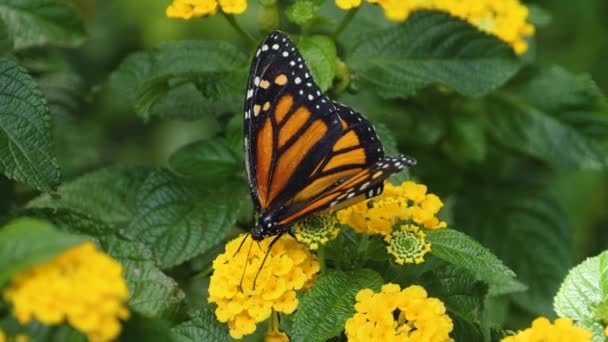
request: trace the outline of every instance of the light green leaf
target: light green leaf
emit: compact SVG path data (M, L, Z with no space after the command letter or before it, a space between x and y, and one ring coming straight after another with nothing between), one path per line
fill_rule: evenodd
M0 3L0 17L6 24L13 41L15 49L23 49L35 46L55 45L77 47L84 39L84 30L79 14L74 5L66 1L52 0L5 0Z
M463 233L452 229L439 229L427 231L427 241L432 244L432 254L455 265L462 267L490 285L490 295L497 295L525 290L525 286L517 281L515 273L486 248L479 243Z
M185 184L166 171L158 171L150 174L138 192L136 212L127 232L132 238L141 240L152 249L162 268L166 268L177 265L204 252L219 242L229 237L230 229L236 221L240 210L241 202L246 199L245 192L246 187L229 183L224 183L220 186L202 186L198 188L192 184Z
M444 13L431 11L416 11L404 23L387 29L371 32L361 35L346 61L360 77L374 86L378 94L387 98L406 98L414 94L417 89L433 84L441 84L465 96L477 97L488 93L499 87L512 77L519 68L520 64L509 46L494 37L481 32L466 22Z
M224 42L200 41L182 41L164 44L153 50L135 53L126 58L110 77L109 86L128 104L133 105L137 114L146 120L153 116L172 118L199 118L204 115L215 115L223 112L240 111L247 73L247 57L232 45ZM178 103L169 96L177 96L182 103L176 107L171 105ZM198 96L193 91L192 85L196 85Z
M603 332L603 325L597 320L608 320L608 317L598 317L598 307L608 305L608 250L599 255L588 259L572 269L564 280L558 292L554 298L554 309L559 316L576 320L578 324L594 332L594 341L605 341L606 338ZM603 312L600 315L607 313Z
M332 39L326 36L315 35L301 39L297 45L304 59L307 66L311 72L315 81L323 91L327 90L331 85L335 76L337 59L337 50L335 44Z
M227 324L223 324L217 321L213 309L209 306L193 314L193 318L176 326L171 329L171 335L174 342L188 342L209 341L216 342L227 341L225 342L233 341L229 334Z
M148 174L148 170L142 168L118 167L111 167L89 173L59 187L58 192L59 198L54 198L49 195L42 195L28 203L28 208L52 208L57 209L62 208L71 210L109 224L126 224L132 218L135 205L135 195L137 190L146 178Z
M198 178L207 178L220 177L234 175L243 170L242 158L233 151L224 140L218 139L204 140L195 142L181 148L170 157L169 162L170 168L177 173L183 176Z
M356 302L355 297L359 290L369 288L379 291L383 281L380 275L370 269L363 269L347 273L340 271L330 271L320 276L313 287L306 292L301 298L299 306L294 318L293 329L290 333L291 341L325 341L340 334L347 319L355 313L354 305Z
M488 132L494 140L510 149L543 161L557 169L597 169L605 167L608 160L608 153L586 132L591 129L597 131L599 124L608 127L606 119L597 115L598 105L603 99L599 90L588 75L574 75L561 68L552 66L533 73L530 80L510 90L497 93L486 112ZM603 128L603 139L608 135L608 128Z
M0 173L10 178L30 185L40 190L49 191L56 187L60 181L60 171L53 153L49 112L45 101L37 85L24 69L13 62L6 59L0 59Z
M31 218L20 218L10 222L0 229L0 287L14 275L35 265L46 261L66 250L84 241L84 237L58 231L49 222Z
M519 280L528 286L528 291L511 294L512 299L521 307L535 315L551 316L553 311L552 306L552 295L557 292L560 283L565 276L572 262L572 251L570 231L565 214L553 198L545 193L543 188L524 182L519 178L513 181L505 181L494 184L483 184L476 178L472 183L464 185L466 192L457 198L454 208L455 224L490 250L517 274Z

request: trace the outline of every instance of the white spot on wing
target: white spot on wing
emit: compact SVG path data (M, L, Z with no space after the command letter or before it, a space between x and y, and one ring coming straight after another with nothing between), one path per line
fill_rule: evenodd
M274 44L272 47L273 50L278 50L279 49L279 45L278 44Z

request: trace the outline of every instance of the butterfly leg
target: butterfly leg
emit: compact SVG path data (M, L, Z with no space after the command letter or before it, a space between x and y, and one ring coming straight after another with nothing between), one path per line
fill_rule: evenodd
M253 289L255 292L256 282L258 277L262 269L273 246L283 234L284 233L280 233L273 239L269 245L268 249L258 270L254 279L253 284Z
M235 257L240 251L245 242L250 235L251 234L247 233L246 234L239 246L235 252L232 257Z
M247 266L249 262L249 258L251 250L253 244L253 240L251 240L250 246L249 246L246 259L245 258L245 263L243 268L243 272L240 280L239 287L240 291L243 292L242 284L244 279L244 274L245 276ZM239 249L241 248L246 238L244 238L243 241L239 247ZM255 280L254 282L254 289L255 287ZM257 279L257 274L256 277Z

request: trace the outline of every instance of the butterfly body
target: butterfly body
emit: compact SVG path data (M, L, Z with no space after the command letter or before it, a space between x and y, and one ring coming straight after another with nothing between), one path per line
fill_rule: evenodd
M296 47L284 33L276 31L268 36L260 45L252 64L245 101L245 158L250 191L258 216L258 221L250 233L254 240L285 233L296 222L313 214L329 210L337 210L382 193L382 182L392 174L416 163L414 159L402 156L392 158L385 156L383 147L370 122L359 113L328 98L317 86Z

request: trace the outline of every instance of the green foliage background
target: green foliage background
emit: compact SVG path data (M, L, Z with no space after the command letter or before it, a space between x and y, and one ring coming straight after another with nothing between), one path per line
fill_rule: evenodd
M376 124L389 151L405 153L419 160L410 174L447 202L441 214L453 230L429 235L434 254L422 266L399 268L382 264L382 247L346 231L328 246L327 259L336 267L303 297L299 312L283 322L295 340L322 340L340 334L335 326L310 326L322 317L349 317L348 295L365 286L375 288L388 281L421 284L445 302L455 322L455 341L494 341L507 329L523 328L536 316L556 317L552 301L569 270L586 258L608 249L606 202L608 198L608 105L604 96L608 88L606 3L601 0L581 1L529 1L537 31L527 55L515 58L509 47L444 14L418 13L400 26L385 22L378 8L362 10L335 43L326 36L332 29L322 26L296 41L321 86L341 101L365 113ZM14 221L0 230L0 287L14 273L90 236L126 267L129 286L135 290L128 304L137 315L126 326L122 339L137 339L147 335L180 341L228 338L226 328L215 321L205 298L211 260L222 250L224 242L252 224L252 209L243 173L241 105L253 45L231 28L222 16L186 21L165 18L166 0L79 1L0 0L0 175L0 224L25 215L50 221ZM66 327L50 331L38 326L28 327L29 333L42 339L80 338ZM257 3L251 0L249 10L237 19L247 31L257 33ZM320 10L332 25L345 15L328 0ZM7 331L19 331L6 306L0 305L0 325ZM352 79L348 89L340 89L343 75L335 58L345 62ZM313 305L320 296L333 296L335 303L324 312ZM349 279L350 289L336 288ZM608 299L604 292L594 303ZM590 319L591 311L576 319Z

